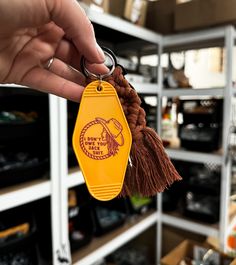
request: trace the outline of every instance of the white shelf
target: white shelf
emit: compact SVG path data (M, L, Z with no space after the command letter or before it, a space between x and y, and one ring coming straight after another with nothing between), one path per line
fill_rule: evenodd
M219 154L205 153L191 151L174 149L168 149L168 148L166 149L167 153L171 159L175 159L180 160L192 162L207 163L212 163L222 165L223 161L223 156Z
M214 88L204 88L198 89L186 88L168 89L164 89L162 93L162 96L171 97L190 96L198 96L196 97L209 96L214 97L221 96L223 97L225 88L221 87L222 88L218 87Z
M162 36L152 31L139 26L133 24L118 17L105 13L100 13L95 11L91 9L86 5L82 3L79 4L83 7L83 8L91 21L105 27L112 28L110 29L115 30L143 40L154 43L156 44L161 42L162 38Z
M6 210L25 204L44 198L50 195L51 195L51 182L48 180L35 180L28 182L24 183L10 187L5 188L0 190L0 212Z
M67 187L70 188L80 185L85 183L82 173L79 168L77 168L69 170L69 173L67 177Z
M222 46L223 44L224 46L224 39L226 32L226 27L217 27L219 28L215 28L204 30L177 34L166 36L163 37L163 45L167 50L171 50L179 46L186 47L188 47L188 49L194 48L194 46L198 46L199 45L203 47L218 45L219 45L219 39Z
M134 224L130 222L108 234L103 237L98 238L94 239L90 245L84 249L84 258L83 255L83 249L78 251L78 255L75 253L73 257L73 265L85 265L92 264L102 258L108 255L123 245L131 240L156 223L158 218L158 212L153 213L148 215L144 218L140 217L141 221L134 221Z
M206 225L191 221L187 220L183 218L177 217L170 215L166 214L162 214L161 217L163 223L169 225L180 228L181 229L190 231L194 233L199 234L206 236L210 236L218 238L219 236L219 229L216 228L209 225Z
M135 89L138 92L136 93L147 94L151 94L149 95L158 94L160 92L160 88L159 88L158 84L154 84L142 83L131 83L131 84Z

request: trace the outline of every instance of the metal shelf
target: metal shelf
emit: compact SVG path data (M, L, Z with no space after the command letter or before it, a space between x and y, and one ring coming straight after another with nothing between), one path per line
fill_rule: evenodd
M203 88L199 89L185 88L167 89L163 89L162 96L171 97L190 96L197 96L199 97L204 96L208 96L215 97L219 96L223 97L224 93L224 89L227 89L223 87L216 87L214 88Z
M25 204L44 198L50 195L51 195L51 182L48 180L43 180L39 179L41 180L36 180L24 183L10 187L5 188L0 190L0 212L6 210Z
M115 230L108 234L101 237L95 238L92 241L88 246L72 254L72 260L74 265L85 265L92 264L102 258L108 255L117 249L137 236L150 227L156 224L158 217L157 211L152 213L148 213L144 216L140 216L135 220L127 222L125 225Z
M145 94L151 94L149 95L158 94L160 91L160 89L158 84L153 84L149 83L151 84L145 83L131 83L131 84L135 89L138 92L136 93Z
M222 165L223 161L223 156L220 154L209 153L205 153L190 151L178 149L171 149L167 148L166 150L168 155L172 159L187 161L191 162L208 163L212 163Z
M226 27L217 27L219 28L214 28L205 30L197 31L186 33L177 34L166 36L163 37L163 46L165 51L185 50L190 49L204 48L216 46L223 46L224 44L224 40L226 32Z
M74 168L70 170L69 171L67 178L67 187L70 188L80 185L85 183L82 173L79 168Z
M133 24L118 17L105 13L99 13L95 11L90 9L86 4L80 3L89 18L92 22L111 29L117 31L127 34L136 38L139 38L148 42L151 42L157 44L157 43L161 43L162 37L162 36L152 31L139 26Z
M194 233L201 234L206 236L219 237L219 229L213 226L209 225L202 224L198 222L194 222L183 218L184 217L177 217L172 215L166 214L162 214L161 217L163 223L169 225L180 228L181 229L190 231Z

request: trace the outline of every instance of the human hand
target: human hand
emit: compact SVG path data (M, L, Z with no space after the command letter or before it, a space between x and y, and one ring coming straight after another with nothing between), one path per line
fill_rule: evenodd
M92 66L95 71L104 71L104 55L100 47L97 45L92 25L82 9L75 0L0 0L0 83L14 83L34 88L41 91L51 93L75 101L79 101L83 92L85 81L84 77L80 72L80 62L81 56L84 56L87 62ZM51 58L55 58L49 69L46 68Z

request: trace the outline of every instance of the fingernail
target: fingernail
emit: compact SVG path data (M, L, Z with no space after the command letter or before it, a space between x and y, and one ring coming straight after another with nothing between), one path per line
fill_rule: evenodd
M101 59L104 63L105 59L105 56L103 51L99 45L97 44L96 44L99 57L99 59Z

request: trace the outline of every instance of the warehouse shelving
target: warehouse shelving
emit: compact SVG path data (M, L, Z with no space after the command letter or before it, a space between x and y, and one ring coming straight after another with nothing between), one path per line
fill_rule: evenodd
M98 13L83 6L88 16L95 26L95 31L100 42L103 44L104 32L114 33L108 45L115 51L125 53L133 53L137 50L143 54L158 54L160 59L162 53L166 51L174 51L207 47L218 45L226 47L226 87L220 87L201 89L162 89L162 68L158 65L158 82L154 84L131 84L136 88L138 93L149 95L154 95L158 97L158 127L159 133L161 128L161 97L200 96L217 96L225 98L224 109L224 118L223 147L221 152L210 154L188 151L181 149L167 149L167 152L172 159L203 163L207 161L222 166L221 201L221 216L219 225L208 225L185 218L176 212L167 214L162 211L162 194L157 195L157 210L142 216L133 222L128 222L123 226L103 237L95 239L89 246L76 252L71 256L68 237L68 189L83 184L84 180L80 168L68 169L67 152L67 101L52 95L49 96L50 116L50 146L51 152L50 179L33 181L10 188L0 190L0 211L2 211L46 197L51 196L51 208L53 265L63 264L58 261L58 254L76 265L90 265L97 260L106 256L152 226L157 225L157 265L161 257L162 233L162 225L167 224L182 229L207 236L219 237L223 243L225 236L225 228L227 224L227 202L225 198L229 198L229 164L225 164L227 149L227 133L229 125L230 111L230 99L232 95L232 56L234 40L236 36L235 30L230 26L211 29L198 32L180 34L164 37L151 31L141 28L119 18L106 14ZM0 86L14 86L21 89L21 87L10 84Z
M211 153L194 152L182 149L167 148L167 152L172 159L185 161L205 163L207 162L220 165L221 167L221 184L220 207L220 219L218 227L211 226L207 226L191 220L187 220L180 214L171 214L161 213L161 219L163 223L208 236L213 236L219 238L220 244L223 250L226 240L226 230L228 223L228 208L230 192L230 161L226 163L227 149L227 140L230 123L231 111L231 101L233 93L233 89L232 84L233 80L232 75L233 59L233 50L235 35L235 30L232 26L227 26L202 31L180 34L169 36L163 38L163 50L166 52L179 51L212 47L218 46L225 47L226 53L226 63L225 78L226 82L225 87L215 87L203 89L182 88L178 89L166 89L162 88L160 94L160 98L164 97L197 97L201 98L203 96L224 97L223 116L222 148L219 152ZM162 201L162 195L158 196L159 209L161 209ZM161 247L161 235L158 236L159 241L158 243ZM161 129L161 124L159 120L159 133Z

